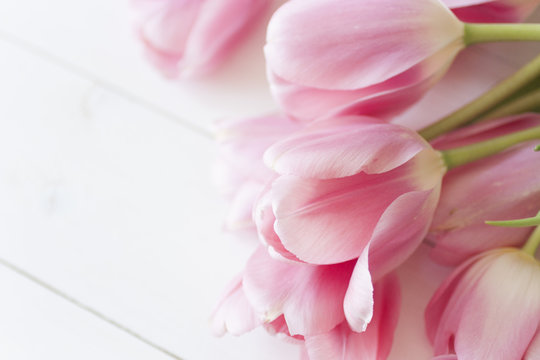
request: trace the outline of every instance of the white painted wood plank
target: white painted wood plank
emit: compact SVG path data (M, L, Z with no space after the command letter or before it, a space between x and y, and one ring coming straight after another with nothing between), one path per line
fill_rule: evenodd
M215 339L209 332L208 317L223 287L242 265L255 242L241 242L223 238L220 227L224 206L214 188L211 178L211 167L214 157L213 142L91 83L8 44L0 43L0 254L10 261L162 346L189 360L206 359L274 359L296 353L297 349L259 331L242 338Z
M170 360L171 357L147 345L113 326L90 314L5 267L0 265L0 283L3 289L0 299L0 358L14 360L45 359L65 360L69 359L90 360L100 359L107 360L125 359L140 360Z
M164 80L145 60L130 23L130 8L127 0L119 1L98 0L90 1L51 0L46 2L35 0L0 1L0 38L19 43L26 43L30 47L50 54L58 60L72 65L80 72L103 81L112 87L117 87L155 104L198 126L209 127L213 119L236 116L257 115L275 110L275 106L267 88L262 50L266 28L263 23L218 74L204 81L185 83Z

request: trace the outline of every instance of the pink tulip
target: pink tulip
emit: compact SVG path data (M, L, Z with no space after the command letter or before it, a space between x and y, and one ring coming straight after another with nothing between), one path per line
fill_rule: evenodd
M477 360L481 359L506 360L536 359L540 349L540 341L538 331L540 320L540 264L533 257L517 249L511 248L503 248L484 253L468 261L455 270L434 295L426 310L426 322L427 332L434 347L435 355L454 354L458 360Z
M310 360L326 360L331 359L354 360L358 359L371 360L386 360L392 347L394 333L399 315L400 295L399 283L396 276L387 276L374 284L374 313L372 321L365 332L359 333L352 331L346 323L342 323L327 333L305 337L305 345Z
M439 153L414 132L406 128L366 117L343 117L315 123L299 133L277 143L270 147L265 154L265 160L280 176L270 184L257 205L254 215L257 222L268 224L258 229L265 243L277 243L277 238L286 250L282 255L287 258L292 254L302 261L319 264L330 264L356 259L370 246L370 264L379 269L391 269L404 260L416 247L425 235L437 203L442 177L446 169ZM280 253L279 245L275 250Z
M538 5L540 1L536 0L442 0L454 13L459 19L466 22L481 23L506 22L519 22L531 14Z
M198 75L211 71L221 64L248 32L250 28L271 2L267 0L131 0L138 16L136 24L139 35L146 48L151 60L168 76L184 75L185 76Z
M219 157L215 167L215 175L217 183L221 190L230 200L231 204L225 226L229 230L234 230L250 228L254 226L252 219L252 206L266 183L275 177L274 173L263 164L263 153L271 144L301 128L299 124L292 121L285 116L273 115L269 116L228 121L222 121L216 124L215 133L219 148Z
M434 246L430 254L439 264L456 265L471 256L490 249L505 246L518 246L524 242L531 230L530 228L503 228L486 225L485 220L504 220L530 217L535 215L540 207L540 184L534 174L540 173L540 164L537 153L533 151L536 141L521 144L499 154L450 171L445 177L438 206L426 239ZM469 144L531 127L540 125L540 115L521 115L480 124L459 130L433 142L434 148L442 149Z
M464 26L439 0L316 0L293 0L282 6L275 14L269 24L265 49L269 77L273 94L289 115L306 120L338 114L358 114L378 116L389 116L401 111L422 96L446 70L456 54L464 47Z

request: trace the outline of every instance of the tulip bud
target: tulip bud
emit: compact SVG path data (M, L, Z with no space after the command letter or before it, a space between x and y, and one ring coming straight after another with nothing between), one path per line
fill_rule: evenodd
M455 270L434 295L426 310L426 329L434 348L435 355L454 354L458 360L476 360L480 359L501 360L537 359L532 354L538 355L540 342L538 331L540 320L540 263L530 255L517 249L503 248L484 253L468 261Z
M442 76L455 56L464 46L464 25L439 0L343 0L337 3L333 0L294 0L283 5L275 14L269 24L265 49L269 77L273 94L288 114L303 120L308 120L338 114L357 114L377 116L391 116L403 110L416 101Z
M137 14L136 27L140 38L143 43L152 62L168 76L175 76L180 75L187 76L200 75L211 71L220 65L247 33L249 29L270 3L268 0L131 0Z

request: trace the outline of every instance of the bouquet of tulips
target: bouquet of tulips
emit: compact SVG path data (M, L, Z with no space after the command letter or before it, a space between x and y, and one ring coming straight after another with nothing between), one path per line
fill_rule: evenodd
M215 333L241 334L260 326L302 346L302 359L321 360L344 359L387 360L400 314L400 267L420 246L429 247L429 261L455 268L432 297L425 311L425 329L433 348L433 360L540 360L540 264L534 255L540 243L540 215L540 156L537 152L540 135L540 56L455 112L441 118L431 118L426 127L411 119L396 125L397 117L421 99L444 75L458 54L474 44L501 41L540 41L540 24L519 24L540 2L533 0L288 0L275 12L269 22L264 50L270 89L283 112L279 114L219 123L217 132L221 150L220 180L232 202L226 224L231 230L247 232L260 244L224 294L211 318ZM213 72L233 50L269 5L269 0L136 0L134 4L142 10L138 30L153 59L168 75L180 76Z

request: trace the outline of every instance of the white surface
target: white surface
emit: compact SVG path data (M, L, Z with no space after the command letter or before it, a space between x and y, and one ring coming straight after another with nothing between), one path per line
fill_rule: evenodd
M216 79L199 84L167 83L144 62L128 25L127 3L107 1L29 0L0 2L0 256L161 347L187 360L218 359L297 359L297 348L258 331L240 338L228 336L219 340L210 335L206 319L224 285L241 266L254 243L226 238L219 231L225 208L210 179L215 146L205 134L213 119L263 113L275 109L264 81L262 56L255 45L263 38L263 28ZM93 358L98 359L162 359L165 355L94 316L0 265L0 280L10 291L1 298L0 357L12 360ZM416 346L426 341L420 325L413 331L402 321L392 359L429 359L428 353ZM415 286L405 289L405 318L419 318L423 303L414 302ZM412 284L424 282L421 271L409 265L403 276ZM507 68L524 59L510 61L505 55L500 58ZM424 291L433 291L432 283Z
M0 359L73 359L84 360L107 359L144 359L167 360L169 357L96 317L83 311L61 298L38 286L8 269L0 266L0 282L4 290L0 299Z

